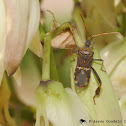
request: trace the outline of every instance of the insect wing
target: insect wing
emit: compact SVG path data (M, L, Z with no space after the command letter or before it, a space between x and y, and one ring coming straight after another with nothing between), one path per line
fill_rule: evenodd
M92 56L88 56L85 60L83 57L78 57L77 65L75 71L75 75L74 73L75 77L75 84L79 87L83 87L87 86L88 83L90 78L91 68L92 61L93 55L90 55Z
M78 70L80 71L76 70L78 71L78 74L79 75L75 76L75 84L79 87L84 87L88 84L88 80L86 74L84 70ZM76 67L76 69L77 69L77 68Z

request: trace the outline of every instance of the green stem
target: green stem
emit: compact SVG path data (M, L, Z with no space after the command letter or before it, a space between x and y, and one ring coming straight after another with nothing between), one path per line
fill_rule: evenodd
M43 59L42 72L42 80L45 81L50 80L50 52L51 40L51 36L50 35L46 35L44 38L44 52Z
M58 80L58 75L56 67L55 59L54 58L53 49L51 47L51 59L50 57L51 62L50 66L51 80L53 80L58 81L59 79Z

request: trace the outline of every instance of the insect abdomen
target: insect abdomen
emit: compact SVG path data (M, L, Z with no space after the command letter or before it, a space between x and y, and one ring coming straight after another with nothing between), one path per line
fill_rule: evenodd
M80 73L76 79L75 78L75 82L76 86L80 87L84 87L88 84L88 80L87 79L85 75L84 77L84 75Z
M85 68L79 69L81 68L77 66L75 70L75 75L74 73L75 77L75 82L76 86L80 87L84 87L88 85L89 80L90 76L90 68L83 69Z

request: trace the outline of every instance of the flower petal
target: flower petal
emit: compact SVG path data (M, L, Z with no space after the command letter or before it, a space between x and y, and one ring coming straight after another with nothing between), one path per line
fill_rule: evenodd
M21 0L15 1L17 0L12 0L11 2L8 0L6 0L7 16L7 41L5 55L5 67L9 75L12 75L17 69L20 64L25 53L37 31L39 23L40 14L39 9L39 0Z
M119 101L122 115L124 122L123 121L123 126L125 126L126 113L126 92L121 98Z
M77 95L73 90L68 88L66 89L64 89L61 83L55 81L51 81L46 84L42 83L39 86L36 91L37 110L37 117L36 126L39 126L40 122L40 118L43 118L43 123L47 126L48 126L50 122L53 126L91 126L92 126L92 123L88 123L90 119L89 114L86 108ZM82 119L86 120L87 123L82 123L81 124L80 119Z
M43 50L40 40L40 35L39 30L38 30L31 43L29 49L33 52L39 57L42 57L42 48Z
M40 0L30 0L30 7L29 18L28 31L26 43L25 50L25 53L30 44L37 31L39 27L40 14L39 1Z
M116 92L118 98L120 98L126 91L126 76L125 78L126 73L125 69L124 69L126 65L126 39L125 37L123 41L119 41L118 43L118 41L111 44L110 44L104 48L101 52L101 55L104 61L105 66L111 80L114 88Z
M27 32L28 25L29 7L29 0L15 0L9 1L11 0L6 0L6 4L7 20L7 40L5 54L5 67L9 75L13 74L15 72L19 65L22 59L26 42Z
M62 48L60 49L65 48L69 48L70 46L74 46L75 44L75 42L71 32L70 31L70 30L66 31L65 31L57 36L53 39L52 38L51 45L56 48Z
M35 90L39 84L39 83L41 79L41 69L40 69L41 67L40 58L39 58L34 54L30 51L28 50L22 61L21 65L20 66L17 70L13 75L14 78L16 82L14 86L15 86L16 92L18 97L24 104L34 107L36 106L35 99Z
M5 5L5 1L4 0L0 0L0 83L1 85L1 81L3 76L4 69L5 71L4 64L4 55L5 51L6 37L6 14Z

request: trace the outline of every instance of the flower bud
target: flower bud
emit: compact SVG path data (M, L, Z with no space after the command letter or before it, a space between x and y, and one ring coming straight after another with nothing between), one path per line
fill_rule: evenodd
M42 80L36 91L37 112L37 115L36 126L44 125L47 126L53 125L54 126L92 126L91 122L90 124L89 121L90 119L89 114L86 108L77 95L74 91L68 88L64 89L61 83L60 82L52 81L49 81L51 80L45 82L43 81ZM80 120L83 119L88 123L81 123Z

